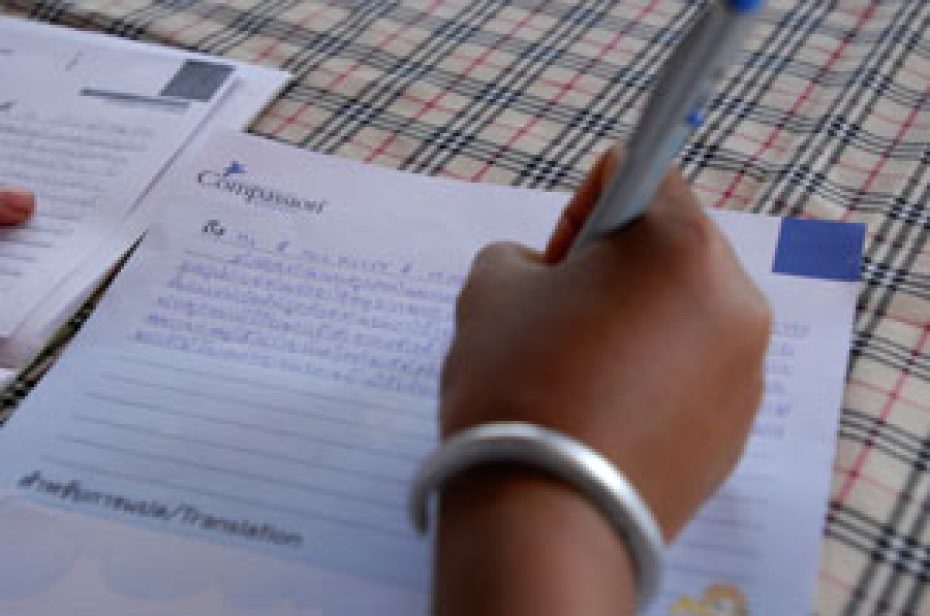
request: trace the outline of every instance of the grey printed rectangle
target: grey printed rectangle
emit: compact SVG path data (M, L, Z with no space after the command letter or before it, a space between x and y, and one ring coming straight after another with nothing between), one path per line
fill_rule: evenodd
M205 102L211 100L214 95L223 85L233 70L233 66L199 60L185 60L181 67L159 94L163 96L192 101Z

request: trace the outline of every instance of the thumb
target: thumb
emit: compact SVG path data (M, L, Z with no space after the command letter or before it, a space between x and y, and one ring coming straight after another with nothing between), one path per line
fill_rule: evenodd
M489 244L485 246L476 253L472 263L469 278L502 275L508 275L509 272L533 267L543 263L543 254L519 243L502 241Z
M495 242L480 249L473 260L469 274L459 295L456 310L457 318L462 319L476 306L491 301L494 297L502 294L502 290L511 288L527 277L531 272L544 267L543 254L521 244L513 242Z
M622 164L625 152L620 146L607 150L599 159L564 209L548 242L545 253L545 262L555 264L564 259L589 215L596 205L603 188L615 172Z

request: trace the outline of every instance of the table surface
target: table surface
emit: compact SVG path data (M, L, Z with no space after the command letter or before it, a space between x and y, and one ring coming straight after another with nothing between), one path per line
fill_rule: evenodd
M864 269L825 530L815 610L817 614L930 613L930 474L930 222L930 10L926 0L773 0L749 48L712 105L708 119L682 156L683 170L707 206L773 214L867 222L869 228ZM297 79L252 126L256 133L311 149L402 169L468 180L572 191L598 153L628 133L658 68L697 5L681 0L0 0L0 11L285 68ZM49 358L4 393L3 406L10 408L29 390Z

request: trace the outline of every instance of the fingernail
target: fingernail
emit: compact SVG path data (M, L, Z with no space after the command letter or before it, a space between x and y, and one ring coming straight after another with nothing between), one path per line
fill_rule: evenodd
M34 197L32 193L23 189L2 187L0 190L0 218L4 222L8 224L25 221L32 213L34 209L35 203Z

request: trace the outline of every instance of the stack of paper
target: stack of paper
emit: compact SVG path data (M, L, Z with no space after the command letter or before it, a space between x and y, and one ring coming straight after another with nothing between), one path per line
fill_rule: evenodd
M0 546L17 557L0 560L0 613L70 613L79 604L89 613L154 614L317 614L407 616L427 613L428 544L407 527L404 494L418 462L435 443L438 370L451 332L454 299L475 251L488 240L513 239L541 246L566 196L425 178L318 155L231 133L210 142L188 166L174 170L148 197L162 205L164 216L153 227L70 349L0 434ZM722 212L716 218L773 307L776 325L767 365L767 394L744 459L731 479L689 526L669 554L665 583L654 614L710 614L712 597L728 600L736 613L795 615L810 612L858 280L863 226L791 220Z
M0 182L29 188L37 194L38 212L27 224L0 230L0 337L0 386L26 365L61 324L75 311L145 228L152 212L138 206L143 193L194 135L220 127L242 130L287 80L286 73L112 38L0 17Z

